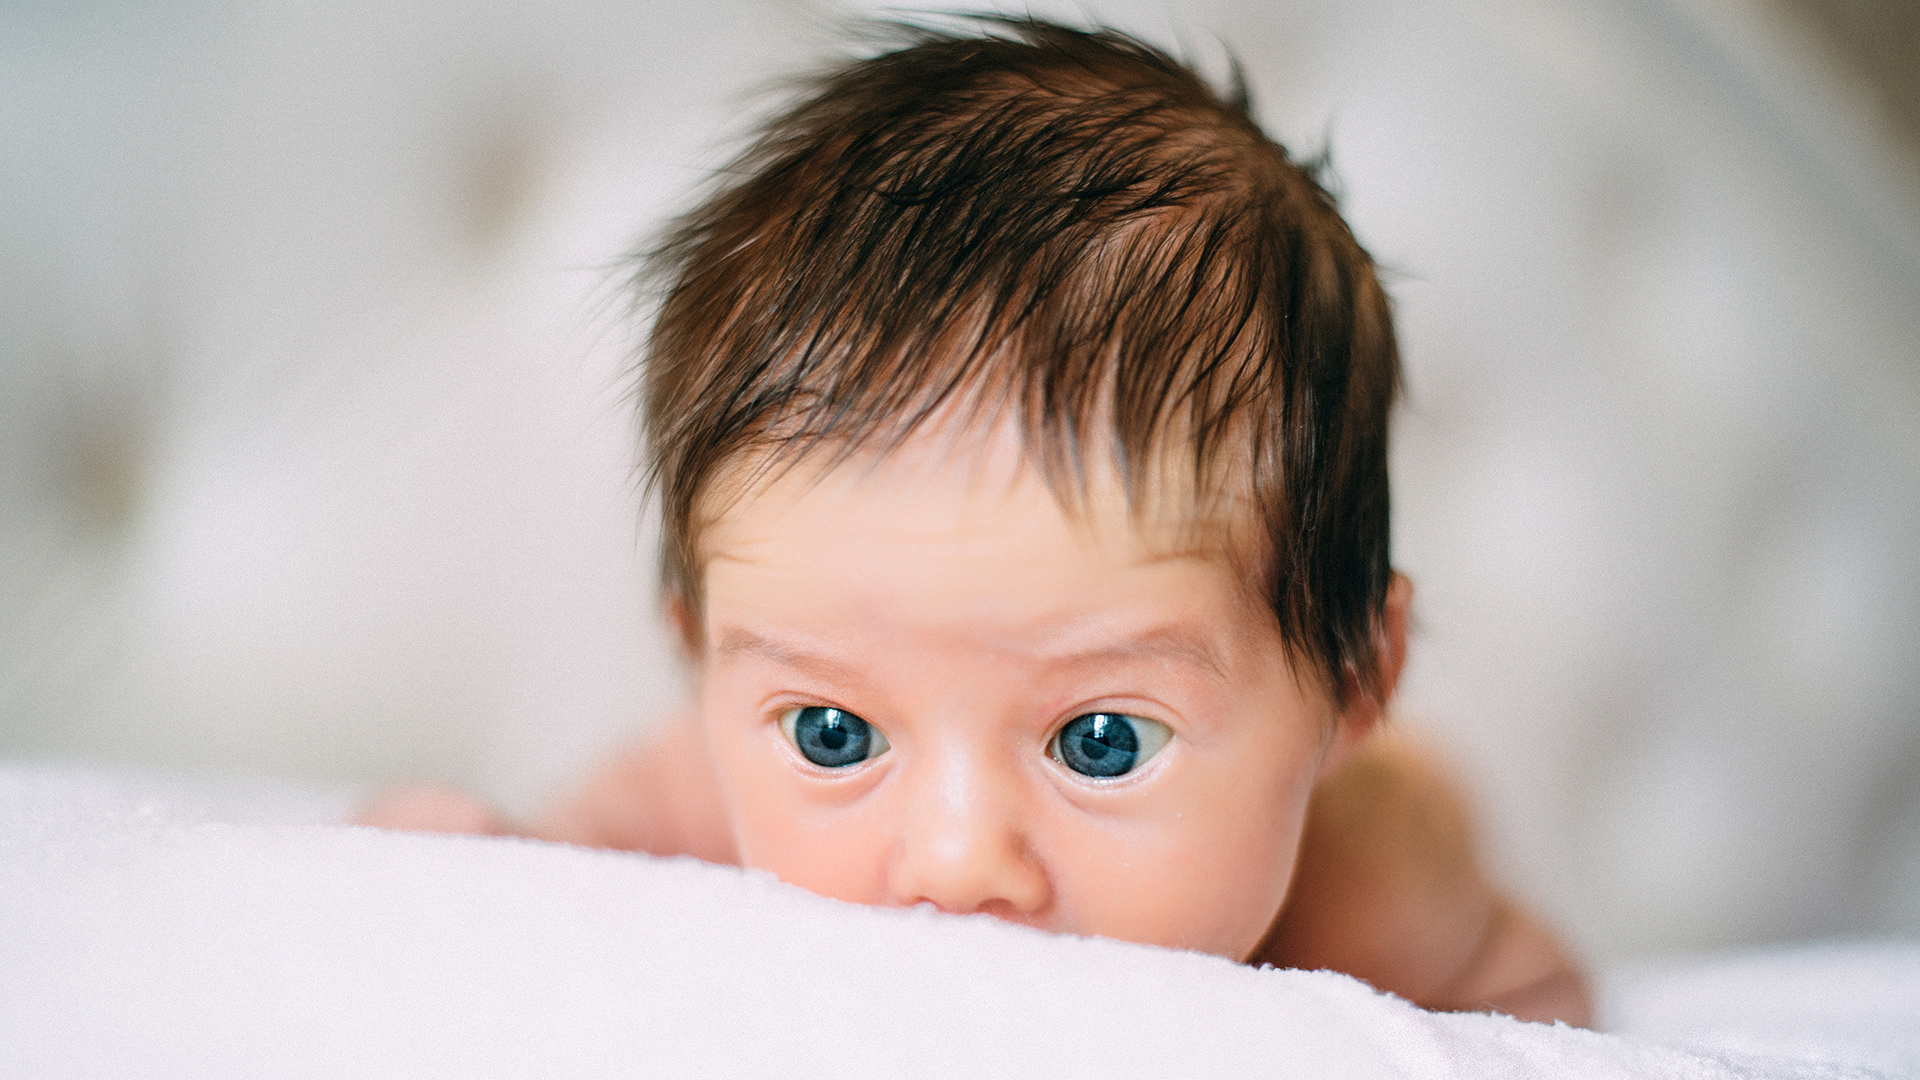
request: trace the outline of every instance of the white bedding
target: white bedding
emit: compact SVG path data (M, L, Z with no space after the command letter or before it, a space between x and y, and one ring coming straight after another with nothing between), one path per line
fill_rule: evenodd
M1630 1036L1526 1024L1494 1016L1428 1014L1337 974L1248 969L1214 958L1105 941L1050 936L982 919L845 906L730 868L510 840L409 835L335 826L344 802L261 786L206 786L137 775L20 766L0 769L0 1077L1038 1076L1583 1077L1791 1077L1920 1076L1920 943L1859 944L1653 966L1614 974L1603 983L1606 1015Z

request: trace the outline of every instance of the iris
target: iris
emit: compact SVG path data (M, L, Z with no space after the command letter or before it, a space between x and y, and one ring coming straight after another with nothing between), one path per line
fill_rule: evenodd
M1087 776L1102 778L1119 776L1131 771L1142 757L1142 741L1136 727L1137 719L1118 714L1097 713L1080 716L1064 725L1057 737L1057 758L1070 769Z
M846 711L828 707L812 706L792 710L783 717L783 725L790 740L811 763L828 768L842 768L862 762L888 748L885 737L860 717Z

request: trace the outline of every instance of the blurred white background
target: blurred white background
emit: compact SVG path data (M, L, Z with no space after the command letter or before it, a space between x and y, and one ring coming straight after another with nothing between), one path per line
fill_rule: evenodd
M769 81L833 50L849 7L789 0L675 6L651 0L394 0L316 5L276 0L14 0L0 7L0 753L278 777L361 792L403 777L450 778L525 813L672 709L684 688L653 610L651 538L634 491L623 375L631 339L608 268L720 162ZM1218 72L1223 41L1243 58L1270 131L1305 154L1330 141L1350 220L1389 272L1403 326L1409 391L1396 434L1396 560L1417 581L1419 632L1402 708L1469 776L1501 874L1601 959L1814 935L1920 930L1920 159L1869 89L1803 24L1762 0L1236 0L1171 4L1090 2L1034 10L1101 19L1188 51Z

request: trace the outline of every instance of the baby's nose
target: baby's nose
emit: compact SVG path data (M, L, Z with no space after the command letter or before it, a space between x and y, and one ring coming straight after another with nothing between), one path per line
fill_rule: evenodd
M984 913L1019 921L1042 911L1051 900L1051 887L1045 869L1030 844L1014 782L955 754L924 770L909 770L902 826L888 873L893 902L904 906L929 902L945 912Z

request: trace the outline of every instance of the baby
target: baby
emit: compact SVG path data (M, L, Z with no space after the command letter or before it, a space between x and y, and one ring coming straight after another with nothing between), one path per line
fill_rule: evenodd
M668 611L698 676L693 715L592 782L582 796L525 830L510 830L474 799L439 789L401 791L366 809L366 824L525 835L755 866L822 895L868 904L915 905L1270 964L1343 970L1426 1006L1586 1022L1584 986L1550 934L1482 879L1458 796L1418 750L1379 729L1405 655L1410 585L1388 567L1387 421L1399 364L1387 298L1329 195L1252 122L1242 86L1224 98L1168 55L1123 35L1022 20L981 20L978 33L914 29L897 50L833 70L778 117L646 262L660 297L641 378L648 464L664 513L663 576Z

